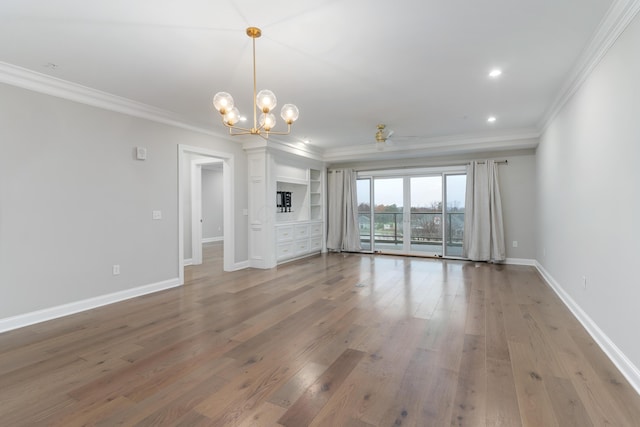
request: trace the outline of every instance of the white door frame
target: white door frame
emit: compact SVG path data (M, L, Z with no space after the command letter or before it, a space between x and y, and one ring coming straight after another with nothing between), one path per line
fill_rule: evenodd
M216 159L222 160L223 164L223 231L225 240L223 251L223 265L224 271L233 271L236 269L234 260L235 246L235 207L234 174L235 170L234 165L234 155L230 153L217 151L204 148L179 144L178 149L178 260L180 284L184 284L184 207L183 205L185 197L183 187L185 183L185 174L192 171L185 171L184 161L187 154L195 154L210 157L211 160Z

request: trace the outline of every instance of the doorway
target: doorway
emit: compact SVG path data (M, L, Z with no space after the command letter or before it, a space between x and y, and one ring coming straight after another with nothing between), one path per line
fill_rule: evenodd
M199 181L193 178L192 160L202 160L199 167L200 173L202 164L213 163L221 163L222 169L222 193L223 215L222 233L224 237L223 260L223 271L235 271L234 255L235 251L234 190L234 159L233 154L198 147L178 145L178 185L179 211L178 244L179 272L180 282L184 284L185 250L186 244L193 251L192 239L194 231L192 225L193 221L192 194L197 192L190 183ZM200 241L203 235L199 231ZM201 194L195 198L201 198ZM193 252L191 258L193 262ZM200 260L202 255L200 251Z
M363 250L383 253L457 258L462 257L462 241L464 233L464 207L466 183L466 172L464 168L448 168L435 169L359 172L357 181L358 209L361 244Z

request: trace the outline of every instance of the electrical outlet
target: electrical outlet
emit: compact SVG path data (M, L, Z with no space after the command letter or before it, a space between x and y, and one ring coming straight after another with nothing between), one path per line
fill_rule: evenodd
M518 246L518 241L514 240L512 243L512 246L515 248L519 247Z
M112 269L113 275L119 275L120 273L120 265L116 265L118 264L114 265L113 265Z

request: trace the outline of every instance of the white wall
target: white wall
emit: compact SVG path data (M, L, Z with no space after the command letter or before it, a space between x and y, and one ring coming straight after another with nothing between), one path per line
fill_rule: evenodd
M581 87L554 119L543 135L537 153L538 206L539 210L537 258L552 280L583 317L594 324L593 331L603 333L601 344L609 340L614 354L616 348L623 353L618 362L624 362L624 358L636 367L640 367L640 342L638 336L640 289L636 267L640 254L640 106L640 18L636 17ZM587 277L585 290L582 277Z
M329 167L349 167L358 170L368 170L410 167L422 167L463 164L475 159L486 159L507 160L509 164L499 166L499 177L503 207L503 216L505 231L505 240L507 259L519 262L534 262L536 253L536 201L535 197L536 193L536 160L533 150L520 150L518 151L485 153L481 155L465 155L402 160L390 160L382 162L369 162L333 164ZM513 240L518 240L518 248L512 247Z
M246 194L247 182L246 157L239 144L216 140L211 136L117 113L6 85L0 83L0 319L119 292L178 278L178 143L235 153L235 208L238 213L247 206ZM238 214L235 225L235 262L247 261L247 218ZM147 161L135 160L134 149L137 145L148 149ZM162 221L152 221L152 210L162 210ZM112 275L112 264L120 264L120 276Z
M203 239L219 238L223 238L223 177L222 170L215 170L207 169L203 167L202 172L202 235Z

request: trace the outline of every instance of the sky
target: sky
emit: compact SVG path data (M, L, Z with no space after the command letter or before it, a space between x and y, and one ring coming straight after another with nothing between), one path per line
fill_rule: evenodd
M411 203L413 207L431 207L432 203L441 201L442 197L442 176L419 177L411 177ZM403 206L403 178L392 177L394 178L374 178L375 204ZM460 208L464 207L466 180L466 175L447 175L447 202L449 206L456 206ZM358 180L357 186L358 190L358 203L367 203L369 198L369 184L368 180Z

